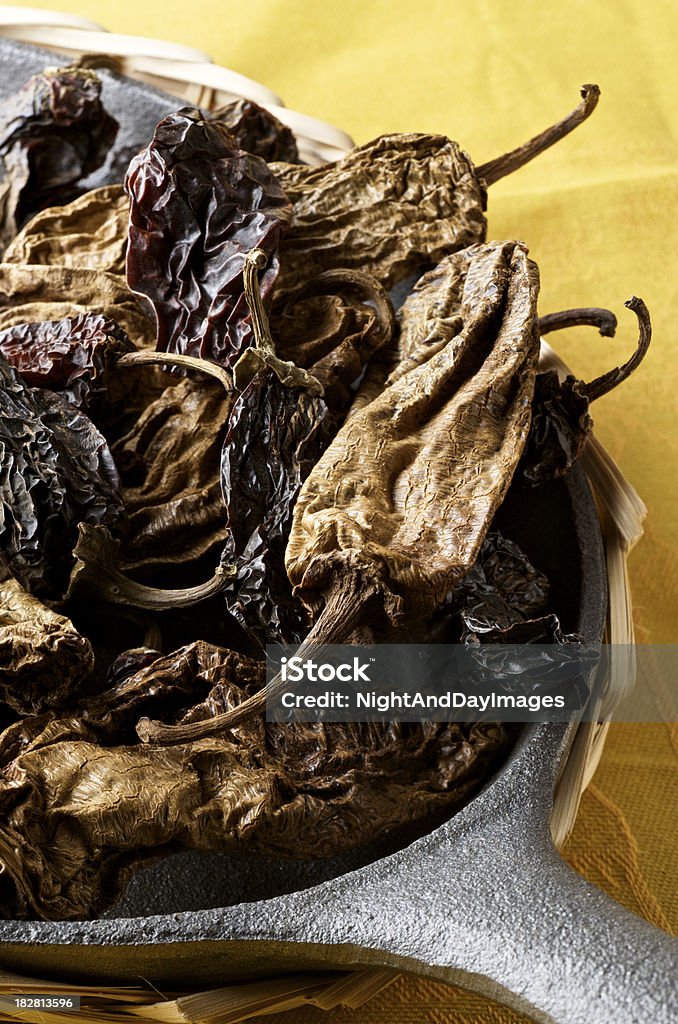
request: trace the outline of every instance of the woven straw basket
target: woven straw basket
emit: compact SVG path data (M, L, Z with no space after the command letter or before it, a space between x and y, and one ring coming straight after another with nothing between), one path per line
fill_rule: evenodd
M309 973L239 984L205 992L164 995L149 987L100 987L25 978L0 970L0 1019L59 1024L148 1021L229 1024L256 1016L312 1005L328 1011L338 1006L358 1007L395 979L393 970L369 970L323 974ZM354 144L349 136L332 126L286 108L278 96L257 82L214 64L207 53L164 41L110 33L91 21L59 12L8 6L0 7L0 35L78 58L88 54L105 66L176 96L179 105L188 103L209 110L239 98L250 98L269 110L295 132L302 160L313 165L340 158ZM599 722L580 724L556 791L551 824L554 841L561 847L572 829L582 793L590 781L601 755L607 729L604 720L635 684L635 663L629 652L634 639L627 565L628 553L641 536L646 507L595 437L590 438L582 458L598 507L607 563L609 598L605 640L627 654L612 656ZM23 993L81 995L81 1013L20 1010L1 997ZM567 367L549 346L542 342L542 368L567 372Z

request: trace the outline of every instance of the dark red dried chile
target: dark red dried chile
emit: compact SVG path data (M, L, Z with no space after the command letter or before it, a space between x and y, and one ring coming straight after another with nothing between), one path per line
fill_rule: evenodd
M60 392L79 409L85 410L97 423L113 405L121 405L128 392L128 383L120 379L115 369L116 357L135 349L123 329L113 320L97 313L91 313L61 320L16 325L0 332L0 352L22 376L28 386L48 388Z
M294 598L284 563L284 555L291 525L293 510L301 485L331 439L332 426L324 400L304 390L285 386L271 370L257 373L236 401L231 412L221 458L221 482L226 511L227 535L221 562L236 565L236 577L225 591L228 609L261 644L296 642L302 639L308 627L308 617L302 605Z
M123 513L117 472L105 440L88 418L62 396L48 390L27 388L18 373L0 356L0 558L6 569L30 592L50 598L60 598L66 588L73 560L71 555L77 538L77 523L115 527L121 526Z
M242 99L217 109L208 115L209 120L220 122L237 140L238 147L267 161L281 161L293 164L300 163L296 141L291 129L268 111L251 100Z
M290 203L264 160L238 149L236 141L219 122L208 120L196 109L184 108L160 121L151 144L131 162L126 184L131 199L127 268L128 286L148 298L156 314L158 349L212 360L228 367L251 342L252 330L249 312L243 293L242 270L246 253L259 247L270 260L261 280L262 299L268 304L278 271L277 247L290 215Z
M79 183L103 163L116 137L119 123L107 113L101 102L101 82L93 71L77 67L49 68L32 77L25 86L0 104L0 156L1 160L0 201L2 205L2 228L0 240L6 244L31 215L44 208L65 203L79 195Z

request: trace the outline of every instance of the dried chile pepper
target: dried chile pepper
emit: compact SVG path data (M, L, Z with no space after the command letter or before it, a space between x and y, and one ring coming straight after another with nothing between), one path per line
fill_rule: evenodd
M442 348L453 341L463 328L463 321L460 309L467 278L457 272L458 258L452 255L443 258L432 268L421 276L411 290L398 312L398 343L397 356L390 372L401 374L420 365Z
M275 298L284 297L323 271L345 268L368 272L387 288L447 253L485 239L484 188L475 175L471 163L454 142L443 136L406 134L381 137L348 153L342 160L317 167L271 165L293 205L292 220L280 248L281 267Z
M61 320L93 325L97 321L109 323L108 334L126 333L142 348L155 346L155 335L153 326L136 297L130 291L124 278L129 201L121 184L92 190L65 206L46 209L36 215L16 237L4 254L4 265L0 265L0 329L16 328L23 322L54 322ZM137 412L156 394L157 372L146 370L133 394L126 392L129 416ZM122 382L115 373L108 374L97 389L106 408L118 408ZM27 350L22 356L22 367L30 364ZM114 347L112 336L105 344ZM46 326L38 331L51 333ZM83 368L82 375L87 376L91 373ZM104 388L111 392L106 399Z
M550 583L545 574L536 569L519 546L496 530L488 533L479 552L477 560L463 579L448 595L443 605L433 615L445 623L446 639L450 643L449 629L454 621L454 640L464 643L507 644L558 644L579 640L576 636L563 634L558 618L549 607ZM522 668L529 669L530 659L519 662ZM442 639L439 623L437 642Z
M458 253L450 270L465 282L460 298L461 330L415 369L393 376L383 393L346 424L307 482L296 506L293 530L286 558L291 580L312 607L314 593L328 584L331 572L344 565L348 577L355 568L366 585L371 578L386 597L397 620L403 609L435 606L472 565L495 512L507 490L527 434L538 350L536 308L539 272L520 243L490 243Z
M161 705L177 718L207 716L217 700L225 701L228 685L234 681L248 689L256 689L263 683L265 676L264 664L242 654L198 640L166 654L146 648L125 651L115 659L109 670L106 689L91 696L77 696L62 708L27 717L8 728L0 736L0 763L5 763L37 743L41 743L48 727L53 735L55 729L83 728L101 745L114 747L137 742L135 727L139 714Z
M123 329L114 321L99 314L90 313L60 320L15 325L0 331L0 353L22 376L27 385L58 391L79 409L84 410L97 425L110 419L114 410L126 403L127 391L116 374L117 358L135 349Z
M165 589L147 585L128 578L120 568L124 562L119 539L111 535L105 524L93 524L79 523L77 543L73 552L76 560L71 573L67 594L69 598L87 596L96 600L156 611L189 607L219 593L234 573L231 567L219 565L209 580L198 585L173 589ZM196 370L218 380L227 394L221 400L230 406L233 385L230 373L212 362L183 355L143 351L126 354L119 357L117 363L119 368L143 366L157 364L169 367Z
M342 420L353 399L353 388L373 354L391 339L394 329L393 307L387 294L375 279L358 271L337 270L318 275L288 300L271 320L271 327L276 339L276 348L281 356L308 370L322 384L324 400L334 416Z
M411 825L422 825L452 814L475 794L506 747L506 734L500 726L487 723L268 725L261 719L252 720L223 737L168 749L118 741L136 710L155 704L173 703L172 717L179 723L216 719L227 709L238 705L262 684L262 665L208 644L195 644L149 663L110 692L91 699L61 718L41 718L11 726L0 739L2 778L0 782L0 860L14 889L14 904L3 911L22 918L71 919L97 915L113 903L134 869L148 859L184 849L216 850L300 859L332 856Z
M0 330L23 323L53 321L96 313L118 322L135 344L142 348L155 346L155 331L137 296L132 294L125 280L125 263L129 201L122 185L91 190L69 204L40 211L16 236L5 252L0 269Z
M396 627L408 616L430 613L472 566L495 513L507 491L528 434L539 346L537 314L538 270L520 243L498 242L471 247L450 258L449 273L463 279L460 297L461 330L426 360L392 381L382 393L347 421L305 481L295 506L285 562L294 591L317 619L304 643L343 642L374 622L378 630ZM269 693L278 691L276 679L254 698L206 726L169 727L142 721L137 728L142 739L155 742L186 742L235 723L261 710Z
M271 165L293 205L292 222L280 246L281 272L276 288L276 300L322 271L343 267L369 272L387 288L439 262L442 257L486 238L485 204L486 187L514 171L565 136L590 115L598 102L599 90L595 85L584 85L581 90L582 102L570 115L514 151L476 168L458 145L444 136L417 134L386 135L351 151L340 161L313 168Z
M206 115L209 120L220 122L236 140L238 148L260 157L268 162L279 161L294 164L300 163L296 140L291 129L263 107L248 99L241 99L217 109Z
M242 271L245 254L257 246L270 259L261 283L262 297L267 304L278 272L277 247L290 215L290 203L264 160L239 150L233 137L217 122L207 120L198 110L184 108L160 122L148 147L132 161L125 184L131 199L126 279L133 290L147 297L156 313L157 349L209 359L229 367L251 341L251 323L242 290Z
M153 326L120 275L99 270L76 267L0 263L0 330L20 324L59 320L97 313L118 323L136 347L145 348L154 346Z
M123 512L117 471L105 440L88 418L62 396L48 390L27 388L19 374L0 355L0 450L1 454L0 559L9 572L28 590L38 596L59 598L66 588L79 523L119 529L123 525Z
M15 237L4 253L3 260L7 263L53 266L102 271L124 277L129 213L129 200L122 185L109 185L90 190L71 202L61 206L51 207L37 213Z
M115 673L115 685L100 694L78 702L77 715L95 729L98 741L110 745L137 742L135 727L139 714L154 706L166 707L182 720L187 717L207 717L218 712L229 699L228 692L230 684L234 683L248 690L258 688L265 679L264 664L241 653L201 641L196 641L165 655L146 650L124 653L111 668L111 674Z
M78 194L80 182L103 163L116 137L119 123L106 112L101 101L101 82L93 70L72 66L61 68L49 68L31 78L22 89L0 103L0 203L2 210L0 241L6 245L26 219L41 209L71 200Z
M477 618L468 612L462 616L465 627L461 639L466 643L482 643L486 645L506 644L519 646L528 645L537 645L544 646L574 643L581 643L581 635L564 633L557 615L550 613L502 626L497 623L489 621L483 616ZM559 651L553 662L561 668L567 663L567 655L564 664ZM579 652L573 651L572 660L580 659ZM525 671L530 667L529 663L521 666Z
M290 528L293 508L302 483L335 433L317 378L276 356L260 294L256 274L266 259L258 249L247 256L244 275L245 296L251 311L256 344L241 357L234 370L235 381L245 384L231 411L221 457L221 482L226 515L226 535L221 564L233 566L234 576L225 593L228 610L260 644L301 638L309 625L304 607L293 598L283 561Z
M226 534L222 557L223 564L235 566L235 576L224 592L228 609L260 644L298 640L308 629L308 617L302 605L294 599L284 564L284 554L291 524L293 508L302 483L331 438L326 405L320 397L283 385L272 372L258 372L233 404L221 458L221 477L226 513Z
M535 387L533 420L521 465L522 475L534 485L565 475L580 456L593 425L589 412L590 403L607 393L625 380L638 366L647 352L651 339L651 325L649 313L643 301L634 296L624 304L636 314L639 325L639 336L635 352L626 363L602 375L588 384L569 374L562 382L555 371L538 374ZM571 310L560 323L573 324Z
M548 578L534 567L518 544L504 537L500 531L492 530L486 537L480 549L477 560L466 575L450 593L440 611L447 616L452 611L459 616L466 627L471 619L478 623L483 622L489 628L503 629L515 623L533 619L548 611L550 586Z
M68 618L55 612L30 595L13 579L0 584L0 700L21 713L30 715L47 707L59 706L76 692L80 683L93 670L94 656L89 641L78 633Z
M230 406L222 390L186 378L167 387L142 413L128 432L111 447L121 475L122 491L130 526L121 554L123 569L133 569L171 566L177 572L225 541L225 515L220 482L220 454ZM122 379L129 387L129 378L123 375Z

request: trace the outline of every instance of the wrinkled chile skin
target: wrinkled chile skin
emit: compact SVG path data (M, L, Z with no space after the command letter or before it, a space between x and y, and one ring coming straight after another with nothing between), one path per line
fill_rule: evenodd
M127 271L129 287L148 298L156 314L157 349L209 359L229 368L252 340L250 314L244 297L242 272L245 254L254 248L261 248L270 260L259 284L265 306L278 273L277 247L292 207L264 160L239 150L235 140L221 123L205 120L199 110L184 108L160 121L151 144L132 161L125 184L131 200Z

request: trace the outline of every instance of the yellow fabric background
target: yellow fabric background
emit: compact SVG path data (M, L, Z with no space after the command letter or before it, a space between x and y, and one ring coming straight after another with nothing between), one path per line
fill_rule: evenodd
M42 5L84 15L112 30L175 40L204 49L220 63L261 81L280 94L289 106L339 125L361 142L388 130L430 130L452 135L480 163L526 139L576 105L579 85L592 81L602 86L602 100L591 121L532 165L493 187L489 199L490 236L524 238L542 272L541 313L579 305L606 305L619 314L618 339L604 341L591 329L557 335L557 349L577 372L587 379L626 358L636 337L635 319L622 305L632 293L644 297L653 316L654 338L649 356L637 376L595 406L596 432L650 507L646 536L630 559L638 641L675 643L677 551L676 412L678 197L678 63L675 56L678 16L676 0L624 0L597 4L581 0L463 0L325 0L192 0L54 0ZM658 925L678 932L678 729L665 726L617 726L612 728L599 771L585 797L566 856L591 880ZM337 1024L370 1021L516 1022L519 1017L446 986L404 978L362 1009L330 1014ZM310 1010L279 1017L280 1022L326 1022L329 1015Z

